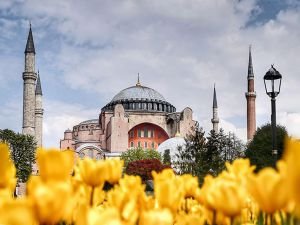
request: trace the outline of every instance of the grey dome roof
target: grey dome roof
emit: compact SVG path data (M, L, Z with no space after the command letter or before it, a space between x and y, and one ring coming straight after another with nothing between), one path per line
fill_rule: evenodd
M80 125L85 124L91 124L98 123L99 120L97 119L90 119L92 120L87 120L80 123L79 122Z
M170 155L172 160L174 160L177 152L178 152L178 149L176 149L180 146L182 146L182 148L185 148L186 142L184 138L182 137L175 137L168 139L160 144L158 147L157 151L161 153L163 155L165 151L166 150L170 150Z
M138 86L133 86L125 89L121 91L116 95L114 97L112 100L112 102L123 100L138 99L146 99L150 100L151 99L161 101L166 101L165 99L160 93L153 89L148 87L137 85Z

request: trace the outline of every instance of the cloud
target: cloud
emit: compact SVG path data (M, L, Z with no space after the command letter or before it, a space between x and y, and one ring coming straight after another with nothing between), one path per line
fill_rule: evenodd
M81 122L93 118L98 118L98 109L90 109L85 108L83 104L70 104L58 101L46 100L44 104L45 113L44 114L43 133L43 137L45 141L43 146L50 147L59 147L59 140L63 138L63 133L67 128L72 129L74 125L76 125Z
M17 43L23 46L17 48L4 39L0 39L0 49L4 48L15 52L13 56L0 55L0 71L8 71L9 76L0 73L0 78L6 82L3 87L18 81L21 77L23 56L15 54L23 51L28 27L27 19L32 19L35 42L37 50L37 66L41 69L43 76L42 83L45 90L45 143L53 144L57 138L61 138L65 129L83 120L97 117L99 112L95 108L99 109L112 99L120 90L135 84L139 72L142 84L153 88L162 93L167 100L176 106L178 111L188 106L192 108L196 119L210 130L211 124L213 84L216 83L219 112L219 116L225 129L235 131L238 136L245 140L246 134L246 101L245 97L248 56L248 45L252 43L252 52L257 96L256 104L257 118L270 118L270 100L264 91L262 78L272 63L283 75L282 91L277 101L278 115L282 115L282 121L286 121L287 127L295 134L300 133L296 128L299 123L297 119L300 108L294 101L299 97L298 86L300 79L298 75L298 54L300 50L300 8L292 1L284 2L288 6L279 11L274 16L254 25L249 24L256 16L265 13L258 1L250 0L237 1L213 0L193 0L188 3L184 0L104 1L57 0L49 1L32 0L0 5L0 9L11 17L0 18L0 22L7 31L8 36L16 39L16 34L24 34L23 43L18 36ZM10 96L4 94L0 101L5 102ZM292 121L288 112L295 112ZM14 67L14 61L18 66Z

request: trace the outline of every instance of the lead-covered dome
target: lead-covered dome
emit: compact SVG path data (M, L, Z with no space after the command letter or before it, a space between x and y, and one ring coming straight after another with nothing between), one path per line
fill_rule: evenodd
M130 99L144 99L161 101L165 101L165 99L160 93L153 89L148 87L142 86L138 85L140 86L133 86L125 89L121 91L116 95L114 97L112 100L112 101L116 101Z
M102 108L102 111L109 111L113 110L116 104L122 104L126 112L127 111L149 111L154 112L152 111L161 112L175 112L176 108L168 102L165 99L159 92L151 88L144 86L140 85L138 81L136 86L129 87L121 91L116 95L113 98L107 105Z

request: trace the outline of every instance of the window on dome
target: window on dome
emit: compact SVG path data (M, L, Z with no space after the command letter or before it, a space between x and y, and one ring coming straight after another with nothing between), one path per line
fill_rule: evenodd
M157 110L157 104L155 103L153 103L153 110Z
M138 129L138 137L141 137L141 131L142 130Z
M141 137L144 137L144 130L141 130Z
M150 137L153 138L154 136L154 130L151 130L151 132Z
M147 138L148 138L148 129L146 127L144 130L144 137Z

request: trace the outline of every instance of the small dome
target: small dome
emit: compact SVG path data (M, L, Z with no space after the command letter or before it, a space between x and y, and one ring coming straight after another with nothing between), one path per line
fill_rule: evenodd
M160 93L153 89L148 87L137 85L138 86L133 86L125 89L121 91L116 95L114 97L111 102L113 102L122 100L126 100L135 99L133 100L140 99L145 99L152 100L150 99L161 101L166 101L165 99Z
M87 120L80 123L79 122L80 125L87 124L93 124L98 123L98 119L90 119L92 120Z
M170 150L171 161L172 159L173 161L176 157L177 152L178 154L178 147L181 146L184 148L185 148L186 142L184 138L182 137L174 137L167 140L160 144L157 150L160 152L163 157L163 153L164 155L165 150Z

